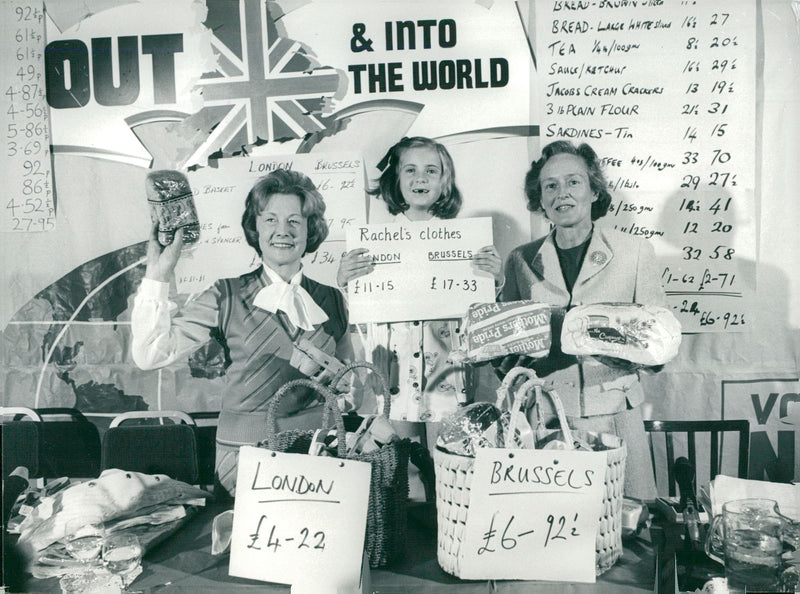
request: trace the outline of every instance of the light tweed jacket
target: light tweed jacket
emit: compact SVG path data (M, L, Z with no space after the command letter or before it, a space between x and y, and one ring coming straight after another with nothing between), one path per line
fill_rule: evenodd
M551 305L554 337L554 344L561 344L558 336L566 309L579 305L608 302L623 302L665 306L665 297L653 248L647 240L610 229L604 229L596 224L586 256L571 295L566 288L556 250L553 233L513 250L507 259L505 271L506 281L500 301L530 300ZM552 372L545 376L562 400L567 416L584 417L618 412L642 403L644 397L637 373L607 366L590 357L577 357L570 365Z

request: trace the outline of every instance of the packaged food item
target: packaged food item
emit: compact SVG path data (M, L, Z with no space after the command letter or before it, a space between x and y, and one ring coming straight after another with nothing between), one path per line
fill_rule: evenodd
M470 456L474 456L478 449L489 447L504 447L504 428L507 424L507 418L503 419L503 413L494 405L487 402L476 402L460 408L443 419L441 428L437 441L437 445L451 453Z
M478 303L471 305L465 318L461 348L454 354L454 358L468 362L478 362L513 354L524 355L537 358L548 356L551 343L550 306L528 300L498 303Z
M652 366L665 364L677 355L681 341L681 324L670 310L663 307L628 303L598 303L578 306L568 311L565 316L561 335L561 348L564 353L575 355L613 357L641 365Z
M146 193L152 221L159 224L158 237L159 243L165 246L171 244L178 229L183 228L183 240L185 244L190 244L195 242L199 239L200 233L199 221L191 189L188 180L184 174L175 170L160 170L149 173L146 179Z

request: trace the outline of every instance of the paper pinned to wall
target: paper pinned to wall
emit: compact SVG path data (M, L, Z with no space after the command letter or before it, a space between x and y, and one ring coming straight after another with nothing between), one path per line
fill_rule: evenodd
M45 44L44 9L42 1L3 1L0 5L0 55L14 59L4 68L1 80L3 91L3 106L0 110L0 126L3 131L4 160L3 164L5 197L0 216L0 232L46 232L56 228L55 199L51 155L49 108L45 99L45 66L43 55Z
M755 328L756 252L756 156L757 5L747 0L735 0L722 5L698 2L577 2L573 13L561 2L537 8L536 37L541 67L542 145L562 139L588 143L602 159L613 200L608 214L596 223L652 241L659 259L661 278L670 307L682 323L683 332L749 332Z
M193 191L201 228L200 241L183 253L176 268L176 280L178 291L184 293L200 291L218 279L238 276L261 265L257 253L247 244L241 225L241 221L247 194L257 180L277 169L288 169L302 172L312 180L325 201L329 235L317 251L306 256L303 261L305 275L328 284L335 284L335 276L341 254L345 249L344 232L352 225L363 224L366 219L365 183L362 157L352 153L322 153L264 157L249 157L220 160L215 167L208 167L188 172L187 176Z

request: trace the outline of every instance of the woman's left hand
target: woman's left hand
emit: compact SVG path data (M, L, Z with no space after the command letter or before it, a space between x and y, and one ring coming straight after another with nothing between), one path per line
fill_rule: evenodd
M492 274L495 280L496 285L502 285L505 279L502 267L502 260L497 250L493 245L489 245L482 248L475 253L472 258L473 266L479 270Z

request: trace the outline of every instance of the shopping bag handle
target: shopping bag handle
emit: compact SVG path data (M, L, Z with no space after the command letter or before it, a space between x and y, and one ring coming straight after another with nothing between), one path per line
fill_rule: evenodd
M528 399L528 407L535 408L542 399L542 394L545 392L550 399L554 406L561 431L563 434L566 445L566 449L571 450L575 449L575 442L570 428L568 424L562 401L554 389L544 390L544 381L533 372L533 376L522 385L518 391L523 397ZM529 397L532 391L533 397ZM538 416L538 408L536 413Z
M338 384L349 372L359 368L365 368L370 370L379 380L381 385L383 397L383 410L381 414L388 419L390 418L391 404L391 399L387 382L384 376L373 364L366 361L355 361L344 366L331 380L330 385L335 392L338 391Z
M277 437L278 431L276 415L277 405L284 395L295 387L307 387L317 392L324 402L324 410L322 422L322 427L330 427L330 416L333 415L333 422L336 428L337 440L337 453L339 458L345 458L346 452L346 437L342 415L333 392L325 386L316 381L304 378L300 378L285 383L275 394L269 404L266 421L270 433L266 439L270 449L275 450L278 446Z
M505 406L509 410L513 410L513 399L511 396L511 387L516 379L521 375L525 375L529 379L536 376L535 372L531 369L524 367L518 366L511 369L506 375L496 391L497 396L496 403L497 408L503 411Z

